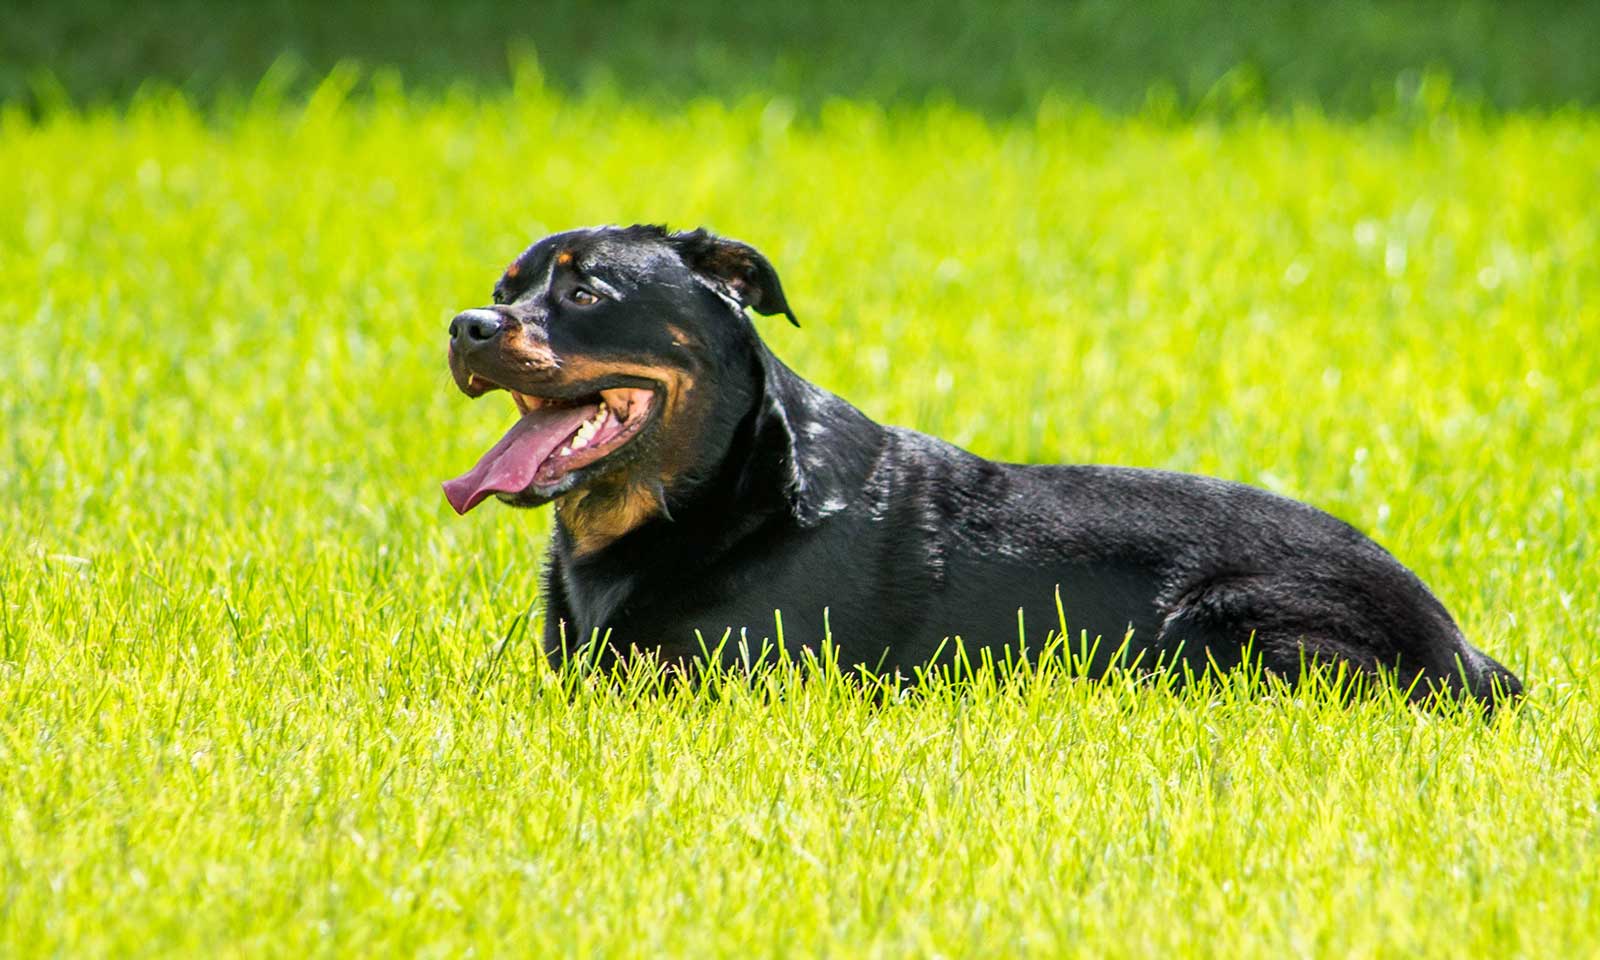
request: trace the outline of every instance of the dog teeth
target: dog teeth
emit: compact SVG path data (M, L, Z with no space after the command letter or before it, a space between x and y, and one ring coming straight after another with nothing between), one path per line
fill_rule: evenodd
M581 425L570 442L570 449L575 450L586 448L604 425L609 412L606 406L602 401L597 407L595 414Z

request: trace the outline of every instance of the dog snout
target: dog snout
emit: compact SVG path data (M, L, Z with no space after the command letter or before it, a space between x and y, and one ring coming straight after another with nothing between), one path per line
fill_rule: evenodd
M449 328L449 333L452 346L458 351L467 352L491 342L500 335L506 323L506 318L496 311L479 308L474 308L462 312L452 319Z

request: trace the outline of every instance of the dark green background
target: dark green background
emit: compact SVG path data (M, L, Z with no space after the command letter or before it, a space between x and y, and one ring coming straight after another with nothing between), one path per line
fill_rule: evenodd
M1537 109L1600 103L1600 3L1521 3L1347 0L1226 5L1180 0L1057 3L935 0L889 6L849 0L712 2L577 2L513 5L476 2L366 4L289 0L251 4L188 2L6 3L0 34L0 99L35 108L61 98L77 104L126 101L148 82L176 86L210 104L250 93L274 61L289 66L290 93L306 88L341 60L395 69L412 91L442 91L457 83L480 89L506 85L516 52L534 50L548 83L562 90L609 88L632 99L676 103L698 96L784 95L806 106L836 95L905 103L944 98L993 115L1026 111L1048 92L1117 110L1140 110L1153 101L1184 112L1203 111L1220 100L1284 108L1307 102L1338 114L1369 114L1412 96L1422 76L1447 77L1456 100L1502 109Z

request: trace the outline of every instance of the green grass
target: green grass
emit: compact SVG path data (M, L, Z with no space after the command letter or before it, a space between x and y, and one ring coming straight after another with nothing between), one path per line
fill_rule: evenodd
M23 1L25 10L7 18L0 36L0 100L48 104L64 94L76 100L125 99L153 81L174 84L207 101L248 93L275 66L272 83L300 90L346 59L394 71L413 87L434 90L460 86L499 90L510 80L514 62L534 54L551 84L568 93L613 88L634 100L674 105L708 95L780 94L811 107L834 96L915 104L933 96L999 115L1026 113L1047 93L1086 98L1116 111L1139 110L1149 101L1206 113L1239 98L1284 107L1310 102L1345 114L1363 114L1412 97L1425 73L1452 77L1458 93L1502 109L1546 109L1568 104L1600 105L1600 6L1580 0L1303 0L1226 4L1194 0L924 0L916 4L690 0L582 0L515 6L492 0L353 2L349 0L275 0L253 3L146 0L134 16L121 0Z
M679 112L541 90L529 75L506 94L344 100L341 73L310 98L210 115L160 93L115 110L0 116L0 660L0 955L729 954L1583 956L1600 940L1600 576L1595 561L1600 515L1600 116L1583 112L1485 117L1440 103L1354 122L1307 111L1186 123L1160 112L1119 117L1054 100L1005 122L945 106L889 108L837 100L799 121L780 101L694 102ZM1489 724L1378 700L1342 706L1314 694L1253 696L1228 686L1184 693L1047 676L1012 690L944 685L880 706L830 674L659 695L551 675L528 640L548 513L447 510L436 482L468 465L510 420L510 404L469 404L450 387L442 361L447 317L484 299L501 266L531 237L575 224L639 219L711 225L770 254L804 326L766 322L768 340L794 367L883 420L933 431L995 458L1155 465L1240 479L1312 501L1372 532L1434 586L1474 639L1530 682L1527 704Z

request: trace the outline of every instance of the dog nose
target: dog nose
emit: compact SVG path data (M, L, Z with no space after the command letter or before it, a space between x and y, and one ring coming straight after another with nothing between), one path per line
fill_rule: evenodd
M502 315L494 311L478 308L462 311L450 322L449 331L452 345L460 349L466 349L480 345L494 339L500 333L503 323Z

